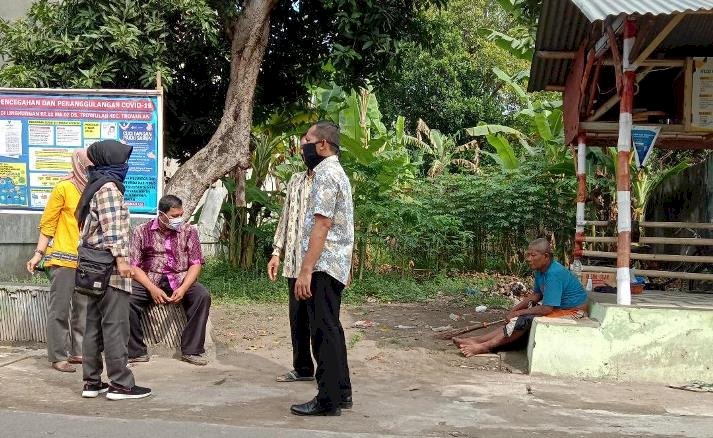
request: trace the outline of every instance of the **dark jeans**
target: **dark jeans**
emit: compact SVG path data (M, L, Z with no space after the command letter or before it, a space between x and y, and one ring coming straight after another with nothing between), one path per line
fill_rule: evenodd
M345 285L323 272L314 272L311 283L312 297L306 301L308 311L314 355L317 362L316 378L318 386L318 392L317 399L322 406L329 409L337 407L342 399L352 395L344 333L340 320L341 295Z
M311 341L309 315L307 301L303 300L297 300L294 294L295 278L287 278L289 293L289 315L293 353L293 368L300 377L310 377L314 376L314 366L310 346Z
M199 355L205 352L204 346L206 333L206 328L211 300L210 294L204 286L196 282L189 289L180 302L186 314L187 322L181 337L181 351L183 355ZM133 358L147 354L147 348L145 343L143 330L140 323L141 314L145 308L154 302L149 293L140 283L133 281L132 286L132 293L130 297L131 314L130 318L131 334L128 345L129 357ZM167 279L164 277L158 286L170 297L173 292Z
M134 376L127 366L128 357L127 352L127 344L129 337L129 293L112 287L108 287L106 293L100 298L89 297L87 305L86 326L83 342L83 377L86 382L95 384L100 382L103 369L102 356L103 351L109 380L112 385L129 389L134 387Z

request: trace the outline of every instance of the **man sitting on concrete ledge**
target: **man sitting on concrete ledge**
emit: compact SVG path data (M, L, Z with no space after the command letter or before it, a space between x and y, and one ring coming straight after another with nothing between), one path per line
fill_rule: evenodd
M545 239L537 239L530 243L526 254L526 258L535 275L534 291L525 297L506 314L507 323L505 327L479 337L454 338L453 342L457 345L465 357L469 357L479 354L489 353L498 348L512 344L528 335L533 319L538 316L543 316L559 318L579 319L585 317L588 297L579 280L561 264L553 260L553 254L549 242Z
M158 217L137 227L133 233L130 250L134 282L130 302L131 307L130 322L131 335L128 346L129 362L147 362L149 358L140 322L142 310L152 302L158 305L170 303L181 303L186 313L187 324L182 334L181 343L182 360L195 365L206 365L204 345L211 298L207 289L196 281L199 275L204 262L197 229L193 226L184 222L182 202L177 196L167 195L160 199L158 207L159 213Z

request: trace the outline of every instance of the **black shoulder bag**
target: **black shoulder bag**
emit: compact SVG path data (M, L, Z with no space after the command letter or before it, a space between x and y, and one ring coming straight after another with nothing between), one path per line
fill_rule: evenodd
M75 292L92 297L99 298L103 296L107 289L110 278L114 270L115 262L115 258L109 250L100 250L80 245L78 248L78 265L75 275Z

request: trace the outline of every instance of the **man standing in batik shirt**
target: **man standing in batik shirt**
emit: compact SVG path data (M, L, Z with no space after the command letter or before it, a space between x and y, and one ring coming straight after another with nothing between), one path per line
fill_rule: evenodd
M352 193L350 183L339 161L339 127L329 122L320 121L311 127L301 141L303 156L308 168L314 171L315 178L308 202L302 239L303 257L301 269L295 284L295 297L307 302L313 350L317 363L316 377L318 386L318 395L309 402L291 406L291 412L296 415L341 415L341 408L352 408L352 394L344 333L339 317L342 293L350 278L354 233Z
M131 334L128 345L129 362L147 362L149 358L140 321L141 311L152 302L158 305L169 303L180 303L186 313L187 323L181 337L181 359L194 365L206 365L204 345L211 301L210 294L206 288L197 282L204 260L196 227L184 222L182 202L177 196L167 195L160 199L158 207L159 213L158 217L147 223L138 226L133 233L130 252L134 276L133 290L130 300L131 309L130 322Z
M310 346L310 330L308 310L306 301L297 299L294 294L294 286L301 267L302 255L301 241L308 198L312 187L314 174L312 170L294 173L287 184L285 200L273 241L273 250L272 257L268 265L268 276L272 281L276 281L281 255L284 259L283 276L287 278L289 293L289 315L293 353L293 369L287 373L277 377L277 382L309 381L314 380L314 364L312 358Z

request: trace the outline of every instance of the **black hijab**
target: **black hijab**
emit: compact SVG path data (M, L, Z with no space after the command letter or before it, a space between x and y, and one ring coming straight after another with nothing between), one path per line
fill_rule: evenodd
M88 167L88 183L80 198L76 211L76 215L80 228L83 227L84 222L90 211L90 203L95 193L106 183L113 182L121 192L123 194L125 190L123 183L128 170L128 160L132 152L133 147L114 140L102 140L91 145L87 150L87 154L93 165Z

